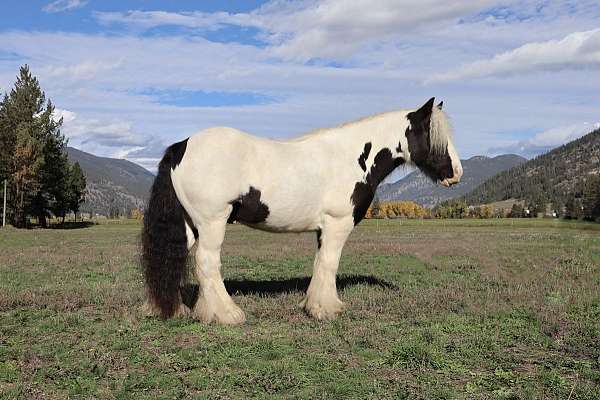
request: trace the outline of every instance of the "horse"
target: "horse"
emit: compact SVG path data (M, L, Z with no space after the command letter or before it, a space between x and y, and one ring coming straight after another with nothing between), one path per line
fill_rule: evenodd
M352 230L364 217L379 185L394 169L404 164L414 165L432 180L448 187L459 182L462 175L462 165L452 140L450 123L441 103L434 105L434 97L418 109L387 112L331 128L318 130L290 140L276 140L259 137L228 127L213 127L200 132L167 148L159 165L143 220L141 262L146 284L147 299L143 307L145 314L164 318L187 316L206 322L216 321L227 324L239 324L245 322L245 314L234 302L226 290L221 274L220 253L227 223L239 223L258 229L273 232L316 232L316 252L310 284L300 305L310 315L321 320L334 319L343 307L336 290L336 275L343 246ZM194 276L199 284L199 298L191 309L182 303L180 285L185 277L187 257L195 245Z

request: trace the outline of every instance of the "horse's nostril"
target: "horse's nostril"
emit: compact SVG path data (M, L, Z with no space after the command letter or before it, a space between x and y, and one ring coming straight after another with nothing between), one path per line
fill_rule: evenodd
M457 181L458 182L462 176L463 175L463 171L462 166L460 166L453 169L453 175L454 173L453 179Z

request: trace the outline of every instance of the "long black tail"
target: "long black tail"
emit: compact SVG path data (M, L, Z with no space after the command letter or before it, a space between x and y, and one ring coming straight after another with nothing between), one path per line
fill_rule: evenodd
M159 312L162 318L172 317L177 310L181 302L179 288L185 273L188 251L185 224L185 211L176 195L171 178L171 170L177 167L186 150L187 139L168 147L158 167L158 173L152 186L149 202L144 215L142 238L142 264L150 306Z

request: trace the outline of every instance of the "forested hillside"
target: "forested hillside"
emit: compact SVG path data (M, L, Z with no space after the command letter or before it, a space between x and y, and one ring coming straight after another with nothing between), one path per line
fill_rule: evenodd
M581 197L585 182L590 175L600 174L600 128L578 139L492 177L463 197L470 204L481 204L513 198L536 203L544 203L551 202L559 209L568 201L569 197Z
M96 156L68 146L67 151L70 160L79 164L83 170L87 180L87 191L85 200L80 209L85 212L110 216L127 215L134 209L143 209L148 197L152 183L154 179L154 175L139 165L123 159L118 159Z

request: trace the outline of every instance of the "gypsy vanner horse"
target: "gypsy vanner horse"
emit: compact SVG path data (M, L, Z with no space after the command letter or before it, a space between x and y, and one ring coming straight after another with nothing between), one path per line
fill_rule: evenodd
M332 128L319 130L295 139L282 141L256 137L232 128L218 127L207 129L189 138L168 147L159 165L144 219L142 238L142 262L148 297L144 307L145 313L166 318L189 315L205 322L216 321L228 324L238 324L245 321L245 314L234 302L226 290L220 271L220 252L227 224L236 221L254 228L274 232L316 232L317 246L313 275L301 306L311 315L319 319L332 319L342 308L343 304L337 296L336 275L343 246L354 227L363 219L381 181L397 167L406 163L414 165L430 178L446 186L459 182L463 168L451 138L451 129L441 103L435 106L433 98L416 110L406 110L384 113ZM191 311L181 301L180 288L185 272L188 253L196 245L194 271L200 290L198 300Z

